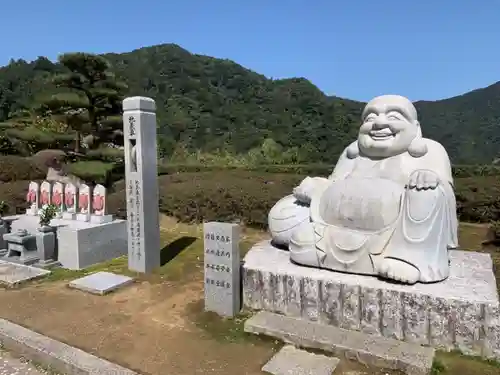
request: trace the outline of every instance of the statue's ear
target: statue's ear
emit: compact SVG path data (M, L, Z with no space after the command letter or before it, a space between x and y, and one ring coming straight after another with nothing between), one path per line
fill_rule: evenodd
M415 121L416 127L417 125L416 135L412 142L411 143L408 148L408 153L413 157L418 158L424 156L428 151L427 145L425 140L422 136L421 128L419 122Z
M355 157L359 156L359 152L358 141L355 141L347 147L346 154L347 158L352 159L357 158Z
M415 121L415 124L417 129L416 138L421 138L423 137L420 124L419 121Z

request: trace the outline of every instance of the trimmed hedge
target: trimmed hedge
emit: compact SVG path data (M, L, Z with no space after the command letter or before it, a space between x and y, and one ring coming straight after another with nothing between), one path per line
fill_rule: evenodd
M500 220L500 179L496 176L486 176L484 177L476 177L460 178L455 180L456 189L457 211L459 216L462 221L475 222L488 222Z
M302 180L303 176L284 174L268 174L240 171L213 171L215 172L185 173L160 176L158 180L159 184L159 207L161 212L185 222L199 222L213 220L236 222L258 227L265 227L267 222L267 212L273 204ZM114 192L110 195L108 203L109 210L122 217L126 216L125 187L124 181L120 181L114 185Z
M160 175L189 172L218 171L231 170L252 171L266 173L299 174L313 176L329 176L333 171L335 165L325 164L291 165L270 165L248 166L234 166L214 165L192 164L160 164L158 167L158 174ZM500 166L486 165L453 165L452 170L454 178L463 178L477 176L500 176Z
M94 160L89 161L81 161L74 163L68 164L66 169L68 173L74 175L90 184L102 184L109 187L115 180L123 179L124 175L124 170L123 165L116 166L115 164Z
M175 217L184 222L198 222L214 220L221 221L236 222L256 227L266 227L268 211L280 198L291 193L293 189L306 175L251 172L238 170L191 173L180 173L158 177L160 199L159 208L162 213ZM489 176L484 177L464 178L456 179L457 212L461 221L480 222L489 222L500 221L500 179ZM25 200L29 179L0 184L0 200L5 200L11 208L10 212L20 212L27 206ZM109 191L108 202L109 212L121 217L126 217L125 184L123 180L112 185Z
M26 202L26 197L28 190L28 186L31 180L21 180L17 181L13 181L8 183L0 183L0 201L5 201L7 205L7 214L11 215L24 213L28 205Z
M47 168L45 168L39 163L31 158L11 155L5 155L0 157L0 182L7 182L23 180L35 180L44 179L46 176Z
M160 212L175 217L184 222L199 222L212 220L238 222L257 227L266 227L268 210L281 198L291 193L293 189L306 175L264 173L235 170L192 173L179 173L172 175L159 176ZM461 221L478 222L487 223L493 221L500 220L500 180L495 177L488 177L460 178L456 179L457 212ZM115 192L110 195L109 206L111 210L125 217L125 197L124 182L115 183Z

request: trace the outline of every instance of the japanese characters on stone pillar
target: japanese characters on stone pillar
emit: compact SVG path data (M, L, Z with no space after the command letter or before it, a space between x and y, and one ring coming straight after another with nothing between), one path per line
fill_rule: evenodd
M213 222L204 223L204 265L205 285L204 289L205 293L205 310L215 312L222 316L229 317L233 317L238 314L241 308L240 265L240 255L239 244L240 228L237 224Z
M134 271L147 273L160 266L160 239L158 201L156 125L156 107L153 99L145 97L130 97L123 100L124 141L125 147L126 189L128 229L128 268Z

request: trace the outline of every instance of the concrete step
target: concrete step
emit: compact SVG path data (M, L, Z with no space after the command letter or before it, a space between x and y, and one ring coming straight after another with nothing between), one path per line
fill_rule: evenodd
M324 355L310 353L306 351L298 349L291 345L285 345L262 369L262 371L273 375L331 375L335 369L339 362L339 359L334 357L328 357Z
M379 336L366 334L356 331L351 331L331 326L324 325L300 319L288 317L264 311L261 311L246 321L244 327L245 332L265 335L277 338L287 343L304 348L320 349L332 353L337 356L355 360L364 364L389 369L394 369L402 371L409 375L428 375L431 369L435 352L433 348L421 346Z

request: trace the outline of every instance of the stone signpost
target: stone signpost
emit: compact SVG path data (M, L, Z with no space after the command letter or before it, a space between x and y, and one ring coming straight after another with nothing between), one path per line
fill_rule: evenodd
M153 99L145 97L128 97L123 102L124 139L125 149L126 186L128 230L128 267L134 271L148 273L160 266L160 237L159 224L157 170L156 117L155 111L156 107Z
M236 224L212 222L204 223L204 242L205 310L215 312L221 316L232 317L238 314L241 308L240 271L240 256L239 247L240 227Z

